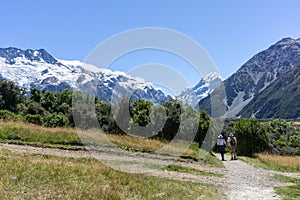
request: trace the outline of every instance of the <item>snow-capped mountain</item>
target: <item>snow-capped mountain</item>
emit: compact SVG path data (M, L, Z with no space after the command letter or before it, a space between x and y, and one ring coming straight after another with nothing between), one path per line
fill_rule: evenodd
M216 88L222 83L222 79L220 75L216 72L211 72L203 77L198 84L193 87L194 88L188 88L186 89L178 96L177 97L178 100L183 102L185 106L189 106L196 107L201 99L202 99L206 97Z
M172 97L167 96L160 90L154 88L151 83L147 83L141 78L132 77L122 72L116 71L114 72L108 69L100 68L77 61L69 61L56 59L43 49L37 50L23 50L11 47L9 48L0 48L0 78L12 81L18 85L27 89L33 88L37 88L42 90L61 91L66 88L74 90L81 90L86 93L94 94L102 100L110 102L113 92L122 95L122 92L131 93L134 95L131 97L136 99L141 98L156 103L161 103L166 101ZM118 90L114 90L116 87Z
M255 109L249 105L251 105L258 101L263 101L258 105L263 105L268 103L272 104L272 100L270 103L266 98L262 99L257 97L261 96L266 90L266 88L272 87L272 84L276 81L277 86L276 88L283 91L285 83L280 84L282 88L278 86L278 82L284 81L286 77L291 71L300 66L300 39L284 38L267 49L257 54L250 59L236 72L223 82L226 93L226 99L222 100L227 108L226 113L226 117L232 117L245 116L250 117L256 116L257 113L262 112L259 108ZM209 98L204 98L199 104L200 108L208 110L207 105L209 105ZM290 98L283 93L277 98ZM244 109L247 105L247 115L245 115ZM264 117L263 113L257 116ZM268 115L269 118L275 115ZM251 109L251 113L249 113Z

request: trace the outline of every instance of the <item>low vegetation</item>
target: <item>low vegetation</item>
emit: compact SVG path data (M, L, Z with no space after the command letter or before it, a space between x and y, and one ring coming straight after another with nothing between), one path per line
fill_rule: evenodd
M279 175L275 175L275 177L283 181L288 182L294 184L290 186L281 187L277 187L275 188L276 192L277 193L281 196L283 200L298 200L300 196L300 179L298 178L293 178L285 176Z
M223 174L216 173L212 172L208 172L202 171L196 169L183 167L182 166L174 165L169 165L167 166L162 168L162 170L173 171L177 172L188 173L201 176L210 176L223 177Z
M187 182L149 176L141 174L131 174L112 170L96 160L92 159L79 159L39 155L31 155L14 153L0 149L0 191L1 199L223 199L223 191L218 187L213 185Z
M29 144L37 146L59 147L70 148L76 148L83 149L83 144L80 139L75 129L67 128L49 128L31 124L19 122L5 121L0 121L0 142L14 143L19 144Z
M237 147L237 151L238 155L243 156L248 156L253 157L255 153L268 152L272 154L281 155L300 155L300 129L299 122L295 121L290 122L286 120L282 119L274 119L266 121L260 121L256 119L239 119L235 120L226 120L222 134L226 137L228 137L229 133L234 133L237 138L238 143Z
M81 150L85 150L84 142L82 142L82 134L80 138L75 128L65 128L61 127L53 128L39 126L37 125L20 122L6 121L0 121L0 142L15 144L39 146L44 147L51 147L67 149ZM104 134L105 139L114 145L128 151L139 152L153 152L166 146L169 143L160 140L137 137L126 135ZM219 167L223 167L222 163L214 156L207 152L198 148L198 143L193 143L191 144L187 144L180 146L172 146L166 151L173 152L177 155L182 155L181 159L188 159ZM96 140L99 140L98 136Z
M255 166L256 167L264 168L265 169L278 171L287 172L299 172L300 170L300 156L287 156L275 155L267 154L263 153L265 154L255 154L254 158L245 157L241 157L239 158Z
M266 154L257 154L257 158L262 162L268 166L272 169L276 169L282 171L300 172L300 156L285 156Z

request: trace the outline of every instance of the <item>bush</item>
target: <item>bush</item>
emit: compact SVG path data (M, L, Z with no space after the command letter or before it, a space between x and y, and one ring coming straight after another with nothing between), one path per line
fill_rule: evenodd
M18 115L11 112L7 110L0 110L0 119L6 121L16 121L21 120L21 117Z
M254 119L238 119L234 124L233 130L237 139L237 151L239 155L249 156L253 156L256 152L257 153L271 149L269 147L269 137L267 133L266 129L264 125L258 121Z
M286 121L287 120L279 119L274 119L267 123L267 129L271 139L270 143L271 143L273 150L273 151L283 155L291 155L300 154L300 130L296 127L292 126L291 123Z
M26 116L25 114L25 119L27 122L39 125L42 125L43 123L43 119L41 115L37 114L33 115L31 114L27 114Z
M43 118L43 125L47 127L63 127L68 125L69 123L69 121L66 116L65 116L61 113L52 113L50 114L49 114L44 117Z

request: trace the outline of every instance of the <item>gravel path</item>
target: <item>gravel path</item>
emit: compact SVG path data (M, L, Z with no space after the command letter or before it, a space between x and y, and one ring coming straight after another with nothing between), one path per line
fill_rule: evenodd
M299 176L299 173L287 173L277 172L270 170L266 170L254 167L242 161L238 160L230 161L230 157L226 156L225 159L228 160L223 162L226 168L225 175L227 182L227 195L228 199L233 200L239 200L243 199L252 200L276 200L281 199L280 196L275 193L274 187L279 186L286 186L291 184L282 182L277 179L273 178L273 174L279 174L296 177Z
M135 173L143 173L147 172L150 175L165 178L187 181L213 184L217 184L226 189L226 195L229 200L239 200L243 199L252 200L277 200L281 198L275 193L274 188L276 186L285 186L290 184L281 182L271 176L276 174L280 174L288 176L300 178L300 173L286 173L256 168L240 160L233 161L229 161L230 157L226 157L226 161L223 162L225 168L216 168L194 162L182 161L175 157L163 155L140 153L104 151L91 153L90 151L79 151L36 147L21 145L17 145L0 143L0 148L10 150L14 152L22 153L43 154L79 158L96 158L100 160L105 164L112 168ZM161 170L159 167L153 170L153 166L165 166L169 164L173 164L196 169L207 172L212 172L224 174L224 177L206 176L200 176L192 174ZM220 159L219 153L217 156Z
M176 157L162 155L142 153L135 153L119 151L112 151L108 152L106 151L96 152L84 151L80 150L76 151L72 150L67 150L52 148L48 148L36 147L24 145L19 145L0 143L0 148L6 149L15 152L20 153L43 154L49 155L69 157L78 158L96 158L102 161L102 163L114 169L128 172L133 173L146 173L150 175L163 178L167 178L186 181L207 183L214 184L219 184L224 185L226 181L225 177L205 176L200 176L192 174L176 172L161 170L161 166L162 167L172 164L182 166L184 167L197 169L201 171L219 173L223 174L225 169L223 169L212 167L206 165L202 165L196 162L181 160Z

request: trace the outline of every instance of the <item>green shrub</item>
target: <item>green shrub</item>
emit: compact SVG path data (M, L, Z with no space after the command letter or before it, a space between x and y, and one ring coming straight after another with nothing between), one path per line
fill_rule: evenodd
M274 151L283 155L295 155L295 154L299 155L300 153L300 132L299 128L291 125L293 124L282 119L274 119L267 123L266 122L267 128L267 130L270 135L271 140L270 142Z
M34 115L30 114L26 114L28 115L24 115L26 116L24 117L27 122L39 125L42 125L43 123L43 119L41 115L37 114Z
M233 130L237 139L237 151L239 155L252 156L256 153L258 153L264 151L269 150L269 137L267 133L266 129L264 125L258 121L254 119L238 119L234 124Z
M44 117L43 118L43 125L47 127L63 127L68 125L69 123L69 121L65 115L61 113L51 113L49 114Z
M14 113L7 110L0 110L0 119L6 121L14 121L21 120L21 117L16 114L14 114Z

